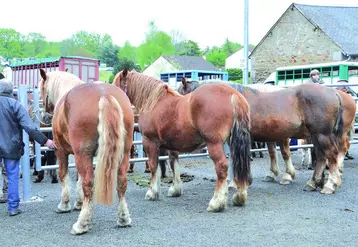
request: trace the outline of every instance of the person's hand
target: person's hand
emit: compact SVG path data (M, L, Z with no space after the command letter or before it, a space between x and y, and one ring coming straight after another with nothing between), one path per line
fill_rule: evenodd
M45 146L46 146L51 149L57 149L57 147L55 143L50 139L49 138L45 144Z

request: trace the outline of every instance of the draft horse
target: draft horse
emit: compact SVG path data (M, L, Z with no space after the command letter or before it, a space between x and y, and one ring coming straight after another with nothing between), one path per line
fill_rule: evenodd
M183 96L178 93L159 80L134 71L129 72L125 68L115 76L114 84L122 89L127 95L131 102L138 110L140 114L139 125L143 138L143 146L149 158L149 164L151 172L151 182L145 198L149 200L158 200L160 192L160 181L157 172L159 147L179 152L191 152L200 147L207 146L209 154L215 165L217 180L215 191L207 210L215 212L225 210L227 203L228 188L226 183L228 164L223 148L224 141L229 140L231 154L233 161L234 179L237 186L237 190L233 197L233 204L237 206L244 205L247 199L247 190L252 181L250 167L250 110L247 102L241 94L227 85L207 85L190 94ZM180 180L180 174L174 170L174 179L168 195L180 196L182 192L182 184Z
M321 187L320 193L331 194L335 192L336 188L341 186L342 180L342 173L344 156L349 147L349 141L347 135L350 129L355 116L356 106L354 101L351 96L337 90L316 84L303 84L293 87L272 92L262 92L253 88L243 86L237 83L230 83L230 85L242 93L249 103L251 111L251 135L252 139L257 141L268 142L269 150L275 142L279 143L283 157L285 161L286 169L283 179L290 180L295 177L295 170L292 164L289 147L289 138L305 139L312 138L317 159L317 165L312 177L307 183L305 189L311 191ZM278 169L276 157L275 162L271 159L271 171L276 177L278 173ZM326 165L326 161L328 161L328 178L326 183L323 176L323 172ZM220 83L224 81L204 81L201 85ZM272 151L275 155L277 151Z
M114 188L116 184L119 200L117 226L130 226L131 220L125 197L127 182L126 172L128 167L130 149L132 144L133 122L133 112L128 98L123 91L116 87L108 84L83 83L80 79L72 74L58 71L47 73L41 69L42 80L40 81L41 95L46 107L51 102L55 107L53 121L53 136L58 148L56 152L59 163L59 175L62 186L61 200L58 206L58 213L71 212L69 201L70 192L69 185L70 181L68 173L68 156L74 153L76 166L82 182L82 191L77 190L77 199L74 208L81 211L77 221L72 227L71 233L75 235L87 232L92 221L93 209L93 194L96 201L105 205L113 204L114 197ZM97 157L95 176L92 163L95 156Z

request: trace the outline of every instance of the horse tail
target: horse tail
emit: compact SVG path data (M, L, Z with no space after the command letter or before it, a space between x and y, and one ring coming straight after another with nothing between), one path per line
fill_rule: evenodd
M252 180L250 166L250 150L251 144L250 127L250 109L248 104L245 98L240 94L234 94L231 98L231 103L233 107L234 117L233 126L231 131L230 146L230 152L232 160L233 168L234 179L238 182L240 187L245 187L251 184Z
M338 112L335 124L333 130L333 134L339 137L342 137L344 131L344 127L343 112L342 99L338 92L336 92L336 96L337 96L339 102L338 111Z
M98 140L97 161L95 172L95 177L94 192L95 200L100 203L106 205L111 205L113 202L115 190L114 190L116 183L118 165L122 161L124 152L124 145L126 134L123 112L121 107L116 99L112 96L102 96L99 101L99 113L98 117L99 121L97 128L99 136Z

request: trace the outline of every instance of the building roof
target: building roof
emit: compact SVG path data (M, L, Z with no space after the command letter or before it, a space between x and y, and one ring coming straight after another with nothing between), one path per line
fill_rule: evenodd
M305 18L329 37L341 50L345 55L349 55L358 56L358 30L357 26L358 20L358 7L329 6L306 5L302 4L292 3L290 6L273 26L259 43L256 47L257 47L265 40L268 35L280 21L285 13L290 9L294 7L299 11L300 11ZM250 54L253 54L256 49L255 50Z
M214 71L218 71L220 70L216 67L210 62L201 57L197 56L185 56L173 55L169 55L167 56L163 56L163 58L173 65L176 69L181 70L197 70Z
M36 59L32 59L24 60L16 62L12 62L10 63L10 67L22 66L27 65L33 65L45 63L51 63L60 61L61 58L70 58L79 59L92 60L99 61L99 59L90 58L78 56L62 56L60 57L44 58Z

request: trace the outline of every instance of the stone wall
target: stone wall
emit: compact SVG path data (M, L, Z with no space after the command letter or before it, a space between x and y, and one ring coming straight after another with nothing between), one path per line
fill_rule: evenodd
M252 69L251 78L254 83L262 83L271 73L275 71L277 67L286 66L291 66L327 62L338 61L342 60L342 54L338 46L337 46L318 28L313 25L295 8L290 8L282 17L280 21L267 37L257 47L251 56L252 64Z

